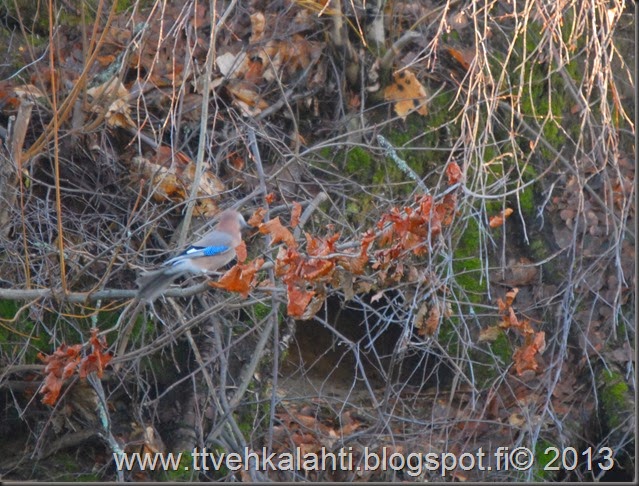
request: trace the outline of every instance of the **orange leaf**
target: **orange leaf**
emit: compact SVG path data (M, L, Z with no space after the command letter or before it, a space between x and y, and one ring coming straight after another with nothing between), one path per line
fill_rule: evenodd
M371 229L363 235L361 243L360 252L358 256L350 257L346 257L340 256L338 260L341 266L346 270L354 274L362 274L369 262L368 250L375 238L375 234Z
M296 317L301 318L303 315L306 308L315 294L315 291L308 291L293 279L289 279L287 283L287 289L288 299L287 312L290 317Z
M245 265L237 264L226 272L217 282L210 282L209 285L213 287L224 289L230 291L239 293L245 298L247 297L253 283L256 272L261 268L264 263L263 259L259 258Z
M474 51L467 49L463 51L458 50L451 47L447 47L447 50L452 57L458 62L460 63L463 69L467 71L470 67L470 63L471 63L474 57Z
M293 205L293 209L291 215L291 223L290 223L292 228L296 228L298 226L300 217L302 211L302 207L301 206L298 202L294 202Z
M48 405L54 406L59 396L64 380L51 373L46 376L44 381L43 386L40 391L44 396L41 402Z
M495 228L503 225L505 221L505 219L509 217L513 212L513 208L506 208L506 209L502 211L499 215L491 217L489 221L489 225L491 228Z
M37 354L40 359L47 364L44 371L47 374L44 380L40 393L44 395L42 402L54 406L58 398L65 379L73 375L80 361L80 353L83 345L78 344L70 347L63 343L52 355Z
M519 289L515 287L506 293L506 306L511 306L519 291Z
M281 224L278 216L268 222L260 225L259 228L260 233L265 234L270 234L273 239L271 243L273 245L283 241L287 246L295 248L297 244L291 232Z
M327 260L311 259L310 260L304 261L300 267L299 276L308 282L312 282L320 278L331 274L335 267L334 261Z
M246 245L244 241L242 241L235 249L236 254L238 262L243 262L246 260L247 256L247 252Z
M262 222L264 218L266 213L266 209L264 208L258 208L252 215L247 223L248 224L253 227L255 227L259 226Z
M448 178L448 185L452 185L460 181L462 176L461 170L459 166L456 162L450 162L446 169L446 174Z
M92 348L92 352L80 361L79 376L84 379L90 372L96 372L98 378L102 378L104 367L112 360L112 355L109 353L104 354L103 351L108 347L104 337L97 337L98 330L94 327L91 331L91 336L90 341Z
M513 356L516 372L520 376L526 371L530 370L535 371L538 369L539 365L536 360L536 353L542 353L545 348L545 333L542 331L535 334L534 338L527 337L525 345L516 350Z
M314 237L308 233L304 233L307 240L307 253L312 256L326 256L335 252L335 244L341 234L335 233L327 238Z

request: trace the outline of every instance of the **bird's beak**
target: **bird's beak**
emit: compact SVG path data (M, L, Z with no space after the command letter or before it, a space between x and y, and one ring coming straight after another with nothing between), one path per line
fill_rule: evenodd
M246 221L242 215L240 215L239 220L240 225L240 229L243 230L251 227Z

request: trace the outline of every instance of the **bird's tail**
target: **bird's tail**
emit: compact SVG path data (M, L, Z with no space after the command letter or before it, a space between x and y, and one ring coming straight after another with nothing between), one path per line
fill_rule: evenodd
M160 268L158 270L147 272L141 274L136 281L139 287L137 297L141 300L151 302L161 295L181 273L179 272L172 272L167 268Z

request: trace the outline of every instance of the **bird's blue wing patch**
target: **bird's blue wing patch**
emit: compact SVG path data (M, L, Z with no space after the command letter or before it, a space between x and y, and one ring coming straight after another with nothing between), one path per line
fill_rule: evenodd
M220 245L216 246L210 246L203 248L202 249L203 255L208 257L209 256L214 256L218 254L222 253L228 250L230 248L227 246L223 245Z
M165 262L163 265L168 266L176 266L187 260L214 256L228 251L230 247L227 245L213 245L204 247L200 246L192 246L179 255Z

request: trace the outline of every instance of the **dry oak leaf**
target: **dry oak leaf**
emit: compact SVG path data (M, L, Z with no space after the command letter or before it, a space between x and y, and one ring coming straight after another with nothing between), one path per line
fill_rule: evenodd
M290 224L292 228L296 228L297 227L299 223L302 210L302 205L298 202L293 202L293 208L291 212L291 222Z
M254 84L249 82L236 80L232 80L226 85L226 90L233 96L235 103L242 111L244 115L251 116L257 116L264 110L269 107L268 103L264 101L256 90Z
M263 221L267 211L265 208L257 208L253 214L249 219L247 223L250 226L254 227L258 227L262 222Z
M450 47L445 48L451 56L462 66L464 70L468 71L472 62L473 62L475 55L475 51L471 49L466 49L460 50Z
M531 334L526 337L526 343L515 351L513 358L516 371L519 377L527 371L537 371L539 365L536 359L536 354L542 354L545 349L545 332L541 331L534 334L534 338Z
M40 393L44 395L42 402L51 406L55 405L65 380L70 377L78 370L80 378L85 378L90 372L96 372L98 377L102 377L104 368L112 358L112 354L102 352L107 347L106 340L97 336L98 329L92 328L90 341L92 350L86 357L81 357L82 345L78 344L71 346L63 344L51 355L38 354L38 358L46 364L45 370L46 376Z
M433 304L428 312L428 316L426 319L426 312L429 308L425 302L420 307L414 321L414 327L418 329L418 335L422 337L435 335L440 319L440 311L438 303Z
M446 169L446 173L448 180L448 185L452 185L460 181L462 176L461 170L459 166L456 162L452 162L447 165Z
M512 305L519 291L520 290L516 287L506 293L505 302L500 298L497 299L498 308L500 313L507 311Z
M63 344L56 349L52 355L46 355L39 353L38 358L46 364L45 370L46 376L42 387L39 392L44 395L42 402L51 406L55 405L58 398L65 379L73 375L80 361L82 345L78 344L71 346Z
M182 202L189 198L195 174L196 164L187 156L180 152L174 152L170 147L159 146L155 155L149 158L140 156L132 158L132 163L139 173L137 177L150 180L153 187L153 199L158 202L170 201L175 202ZM205 170L201 175L200 182L197 193L198 198L195 208L195 214L199 216L212 217L219 212L214 197L224 190L224 184L209 170Z
M246 264L237 264L226 272L217 282L210 282L209 285L213 287L239 293L245 298L248 297L256 272L261 268L264 263L264 259L260 258Z
M315 294L315 292L306 290L305 283L294 278L286 278L288 303L287 304L287 313L290 317L301 318L308 305Z
M91 329L91 336L90 341L92 350L90 354L89 354L81 360L79 368L79 374L80 378L85 378L90 373L95 372L98 378L102 377L105 366L111 361L112 357L111 353L102 353L107 347L107 343L104 337L98 337L96 328Z
M106 121L109 126L124 128L131 128L136 126L130 116L130 108L128 104L129 93L121 81L113 77L112 79L96 87L87 90L87 95L92 98L91 111L95 113L103 113Z
M502 329L498 326L489 326L489 327L481 329L478 339L478 342L493 342L497 340L503 333Z
M404 121L408 114L414 111L425 117L428 113L427 104L427 91L412 72L408 70L404 70L393 74L394 82L384 89L384 97L386 101L394 102L394 110Z
M513 208L506 208L505 210L501 211L499 215L494 216L490 218L489 223L490 228L494 228L502 226L507 218L513 213Z
M293 235L287 228L282 225L278 216L266 223L260 224L259 229L260 233L265 234L270 234L272 238L271 244L274 245L280 242L284 242L288 247L293 248L297 247L297 244Z
M340 266L351 273L359 275L364 273L365 269L369 262L370 258L368 254L368 249L376 237L374 230L368 230L362 237L359 255L354 255L351 257L339 256L337 260Z
M235 246L236 257L237 259L240 263L245 261L247 257L247 250L246 245L244 241L242 241L236 248Z

